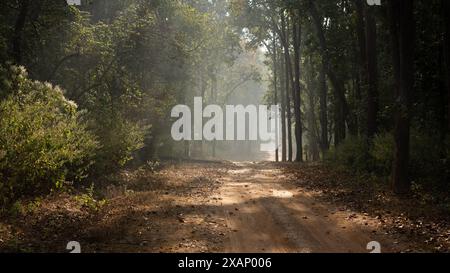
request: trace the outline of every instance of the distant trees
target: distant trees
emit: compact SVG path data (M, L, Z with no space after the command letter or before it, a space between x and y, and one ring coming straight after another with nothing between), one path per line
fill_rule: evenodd
M398 194L409 191L413 177L418 177L424 166L417 157L422 146L411 147L411 141L424 141L438 135L435 143L448 147L448 131L442 129L442 121L448 122L448 98L449 6L446 1L423 2L417 1L390 0L380 6L369 6L364 0L342 1L314 1L310 0L294 1L235 1L233 14L237 19L237 24L251 33L247 38L254 44L270 47L269 56L280 52L284 58L272 59L272 76L278 80L277 91L283 94L286 100L281 100L282 118L286 118L282 139L282 160L291 160L289 143L295 139L297 153L303 156L297 160L317 158L315 148L318 142L324 159L346 157L345 161L371 172L389 162L393 188ZM433 161L436 169L445 168L444 164L435 157ZM430 151L434 150L434 143L423 143ZM445 151L436 157L449 157ZM446 181L445 174L435 179ZM302 141L302 135L307 135L307 142ZM295 130L295 138L290 135L291 130ZM346 155L336 155L345 151Z
M272 47L274 49L269 51L271 55L277 54L277 58L271 57L272 61L272 69L274 80L273 90L277 90L280 94L281 112L281 149L281 161L303 161L303 126L301 106L301 68L300 61L301 57L302 35L300 19L300 8L299 3L289 3L269 1L262 1L246 2L232 1L232 14L236 19L236 24L250 31L248 38L252 39L251 44L265 44L268 48Z

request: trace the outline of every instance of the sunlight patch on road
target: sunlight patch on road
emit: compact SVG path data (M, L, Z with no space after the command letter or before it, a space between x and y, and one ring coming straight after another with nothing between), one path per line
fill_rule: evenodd
M251 169L245 168L244 169L234 170L230 170L229 173L232 174L243 174L250 173L251 171Z
M289 191L285 191L281 190L283 191L274 190L272 194L274 197L281 198L291 198L295 195L291 192Z

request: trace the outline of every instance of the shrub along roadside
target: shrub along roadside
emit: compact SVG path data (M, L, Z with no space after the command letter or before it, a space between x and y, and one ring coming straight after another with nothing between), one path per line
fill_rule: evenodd
M449 180L449 164L448 151L442 151L442 141L438 139L438 135L432 136L412 130L411 137L411 144L410 173L413 180L413 193L422 198L426 197L427 201L442 203L446 204L450 202L448 198L447 194L450 189ZM392 168L394 152L394 139L391 133L385 132L377 135L374 139L371 145L362 137L350 137L337 147L330 150L325 157L325 162L335 166L342 167L354 173L362 175L369 174L379 178L383 181L389 180Z
M87 130L84 114L78 110L76 104L66 99L61 89L48 84L28 79L26 71L19 66L1 70L2 87L0 97L0 206L8 205L23 196L42 194L56 188L61 188L66 181L77 182L85 178L94 161L95 155L99 147L95 135Z

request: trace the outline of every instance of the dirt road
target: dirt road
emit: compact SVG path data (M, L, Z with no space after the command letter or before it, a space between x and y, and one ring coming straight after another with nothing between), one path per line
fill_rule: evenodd
M398 252L409 248L402 240L383 232L379 221L366 214L358 213L321 200L314 191L303 188L293 182L298 181L290 172L274 163L191 163L171 163L154 174L143 170L124 173L120 179L124 185L110 188L106 193L107 203L99 209L93 210L79 205L79 199L72 196L54 197L41 201L41 206L12 222L0 223L4 232L0 236L0 251L51 252L66 252L66 244L70 241L79 241L83 252L190 252L250 252L255 253L274 252L278 253L319 252L369 252L366 245L373 240L380 243L382 252ZM308 171L315 175L316 171Z
M218 201L214 202L221 207L227 224L233 231L224 242L224 252L300 252L304 253L317 252L370 252L367 248L368 242L377 241L383 247L382 251L393 251L391 243L385 241L390 239L375 234L373 228L366 222L365 224L349 220L349 214L356 218L355 214L340 210L318 201L307 191L295 187L287 182L288 177L271 164L235 163L235 168L228 170L227 175L221 179L222 185L219 190Z

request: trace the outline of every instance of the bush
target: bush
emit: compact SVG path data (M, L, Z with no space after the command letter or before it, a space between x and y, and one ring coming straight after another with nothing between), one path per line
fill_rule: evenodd
M370 170L372 160L369 153L369 147L365 139L358 137L354 136L350 136L339 145L339 146L332 149L326 154L325 160L329 162L350 168L353 172L365 172Z
M423 198L431 192L433 196L439 196L436 193L448 192L450 188L448 182L450 174L449 169L450 161L449 152L450 136L444 143L440 138L439 134L434 134L419 132L413 129L411 133L410 168L410 177L413 183L413 190L416 194L420 193L422 199L427 199L431 200L430 196ZM388 177L391 175L395 148L394 138L391 133L385 132L377 135L374 139L371 147L369 148L368 142L359 137L350 137L337 147L329 151L325 158L327 162L343 167L356 173L374 173L380 177Z
M410 157L411 174L413 178L432 177L436 178L436 174L445 169L443 165L446 160L442 158L444 154L448 156L448 152L441 145L448 146L440 141L438 133L434 136L422 133L412 130L411 134ZM374 144L371 150L371 154L375 161L376 166L382 171L384 175L389 175L392 169L395 145L394 144L394 136L390 133L384 133L376 136L374 140Z
M13 67L7 70L2 70L2 89L0 105L0 203L5 204L11 203L23 195L33 195L43 193L63 186L65 181L77 182L84 178L89 168L93 163L93 159L98 148L98 144L93 134L88 131L82 114L77 109L77 105L64 97L62 90L49 84L29 80L24 69L19 67Z
M119 115L114 118L109 117L102 119L96 118L95 129L96 134L102 145L96 156L96 164L94 170L99 174L109 173L123 166L128 162L133 159L133 153L137 150L141 149L144 145L144 141L146 129L139 125L122 118Z
M411 172L413 176L418 177L434 177L442 171L442 160L441 156L443 156L444 147L442 147L442 142L439 138L439 134L432 135L428 134L421 133L413 131L411 134Z
M371 155L374 160L375 167L380 175L386 176L390 175L392 168L393 164L394 150L394 139L392 134L388 133L381 133L376 135L373 141L373 145L370 152Z

